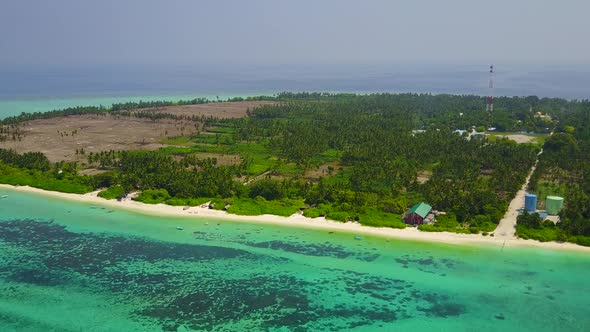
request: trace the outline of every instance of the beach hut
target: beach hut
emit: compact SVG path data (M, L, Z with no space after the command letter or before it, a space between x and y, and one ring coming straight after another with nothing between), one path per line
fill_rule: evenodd
M431 206L423 202L420 203L413 206L404 214L403 221L407 224L415 225L419 225L423 223L425 219L433 208Z

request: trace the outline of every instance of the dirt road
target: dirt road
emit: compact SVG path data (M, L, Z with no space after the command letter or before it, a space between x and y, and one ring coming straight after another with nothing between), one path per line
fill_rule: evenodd
M542 148L541 151L537 154L537 158L526 179L521 189L517 193L515 197L511 202L505 215L500 221L498 226L494 232L495 237L508 240L509 239L516 239L515 233L518 214L518 209L523 208L527 188L531 177L536 169L540 156L543 152ZM553 130L549 135L550 137L553 133Z
M494 232L494 237L502 239L516 239L515 235L516 225L518 214L518 209L523 208L525 199L526 189L529 183L531 177L535 170L537 165L538 159L534 166L531 168L530 172L527 177L525 182L514 198L511 202L506 213L499 223L497 227Z

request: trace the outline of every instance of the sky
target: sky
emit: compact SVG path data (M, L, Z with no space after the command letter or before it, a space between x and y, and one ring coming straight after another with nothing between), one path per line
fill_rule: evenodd
M354 64L497 62L515 63L588 64L590 60L590 20L586 18L590 10L590 0L501 0L491 1L469 0L223 0L51 0L0 0L0 65L54 65L169 64L188 65L211 64Z

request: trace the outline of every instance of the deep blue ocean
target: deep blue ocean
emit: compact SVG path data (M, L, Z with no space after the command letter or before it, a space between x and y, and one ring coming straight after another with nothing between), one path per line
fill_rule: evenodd
M0 117L26 112L41 111L77 105L108 105L113 102L142 99L169 99L194 97L223 98L234 96L248 96L293 91L354 92L362 93L381 92L413 92L487 95L489 64L444 65L280 65L174 66L122 66L65 67L35 66L0 67ZM590 99L590 65L567 66L513 65L496 64L496 95L519 96L535 95L543 97L558 97L572 99Z

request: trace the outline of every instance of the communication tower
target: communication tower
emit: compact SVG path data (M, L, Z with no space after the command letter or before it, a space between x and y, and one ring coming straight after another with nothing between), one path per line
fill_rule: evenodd
M491 112L493 112L494 104L494 100L495 80L495 74L494 65L490 65L489 75L489 79L488 94L486 101L486 111Z

